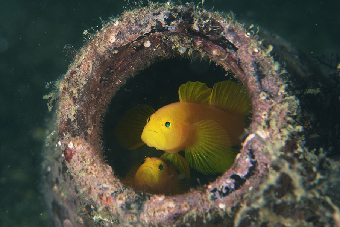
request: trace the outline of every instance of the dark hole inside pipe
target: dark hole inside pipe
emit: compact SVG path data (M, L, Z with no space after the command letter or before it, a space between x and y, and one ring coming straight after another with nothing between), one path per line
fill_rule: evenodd
M224 70L221 66L217 66L214 62L209 62L205 60L194 60L181 58L173 58L161 61L153 64L130 79L127 82L115 95L106 111L103 123L103 136L102 136L104 151L104 155L108 164L113 168L116 175L122 180L134 164L146 157L160 157L164 152L144 145L136 150L127 150L121 147L114 134L117 123L128 110L140 104L146 104L151 106L156 110L166 105L179 101L178 92L180 85L190 81L199 81L207 84L208 87L212 87L216 82L230 79L237 82L232 73ZM205 175L191 168L190 187L198 187L213 181L221 174L213 175Z

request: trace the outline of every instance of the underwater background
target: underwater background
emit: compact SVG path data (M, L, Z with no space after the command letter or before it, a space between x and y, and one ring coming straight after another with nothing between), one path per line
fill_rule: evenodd
M0 0L0 9L0 126L0 226L49 226L53 225L44 204L41 188L41 177L40 173L42 157L41 150L46 137L45 132L46 123L51 115L47 107L47 101L42 97L50 92L53 87L50 82L54 81L62 77L71 61L74 53L86 43L83 33L87 29L91 34L100 29L104 21L138 5L131 1L114 1L108 0L86 1L32 1L16 0L8 1ZM297 1L245 0L234 1L224 0L208 0L204 2L204 8L227 12L233 11L237 21L258 26L262 29L275 33L285 39L304 56L320 66L325 74L331 73L333 69L317 61L316 57L325 56L325 62L331 64L331 57L340 53L340 4L339 0L327 1L301 0ZM200 6L202 1L193 1Z

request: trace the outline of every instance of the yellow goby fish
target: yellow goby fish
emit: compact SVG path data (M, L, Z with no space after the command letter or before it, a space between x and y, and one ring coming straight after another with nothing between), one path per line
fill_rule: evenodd
M166 164L162 159L154 157L146 157L142 163L133 167L122 181L125 184L134 188L135 190L153 194L158 194L173 195L183 193L185 190L185 182L183 177L182 179L175 168L170 164Z
M147 119L147 123L140 123L138 127L134 127L135 130L131 130L132 125L125 125L121 122L117 128L117 135L123 146L129 149L134 149L144 144L169 153L167 160L178 166L176 157L179 151L185 150L185 159L190 166L206 174L223 172L233 164L236 152L232 147L240 144L239 138L243 132L245 127L245 118L251 111L250 99L247 92L241 85L230 80L216 83L212 89L208 88L204 83L198 82L189 82L180 86L178 93L180 102L170 104L161 108L155 112L152 108L144 105L136 108L128 114L130 117L124 117L122 122L129 122L128 118L140 114L140 120ZM128 139L129 135L138 135L142 135L137 139ZM149 118L144 117L152 114Z

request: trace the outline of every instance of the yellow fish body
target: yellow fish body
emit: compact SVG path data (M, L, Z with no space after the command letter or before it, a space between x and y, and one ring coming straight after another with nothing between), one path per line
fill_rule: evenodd
M159 158L153 157L147 157L138 167L136 171L136 166L132 168L130 172L127 175L122 181L125 184L132 187L138 191L142 191L147 193L158 194L172 195L177 194L184 192L184 185L182 180L176 170L171 164L169 165L165 162Z
M221 126L229 136L229 141L232 146L238 145L240 143L239 136L243 133L245 126L245 121L244 116L231 114L213 106L209 105L195 103L181 102L170 104L161 108L151 115L149 121L145 126L141 136L142 141L149 146L171 153L174 153L185 150L197 141L197 132L195 124L202 121L212 120Z
M167 105L159 109L149 117L141 133L141 142L138 146L144 143L159 150L174 154L174 155L167 156L167 160L177 166L176 155L180 151L185 151L185 159L190 166L205 174L212 173L221 173L231 166L234 161L236 152L231 146L240 145L239 138L243 132L245 127L245 118L251 111L250 99L246 91L241 85L229 80L216 83L212 89L208 88L204 83L196 82L189 82L180 86L179 91L179 96L180 102Z

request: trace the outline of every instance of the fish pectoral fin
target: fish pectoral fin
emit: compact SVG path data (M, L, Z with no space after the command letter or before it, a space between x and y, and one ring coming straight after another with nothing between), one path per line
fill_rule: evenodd
M235 153L231 147L228 134L226 132L219 124L212 120L204 120L194 124L196 131L196 140L194 144L185 150L185 158L189 165L201 172L205 174L209 174L222 173L232 165L234 161L235 157Z
M176 169L176 170L185 175L185 178L190 179L190 172L189 167L185 159L180 154L176 153L170 153L166 152L159 158L162 159L168 166L171 165Z
M251 113L251 103L249 95L246 89L242 85L232 81L228 80L229 81L224 81L214 84L211 95L209 104L219 108L226 111L230 111L245 116Z
M182 84L179 89L178 94L179 92L179 98L180 102L199 103L205 104L209 104L209 101L211 93L211 88L208 88L205 83L198 82L192 82L190 81L185 84Z
M141 135L146 124L147 120L155 111L151 106L146 105L142 104L144 105L139 105L127 111L119 122L115 130L115 134L118 140L122 147L129 150L137 149L144 144L141 139Z

